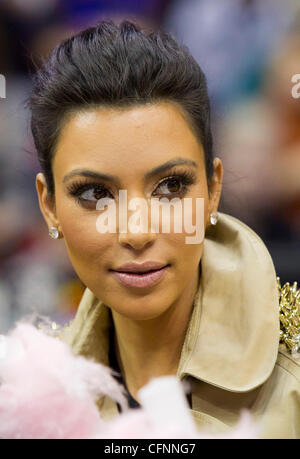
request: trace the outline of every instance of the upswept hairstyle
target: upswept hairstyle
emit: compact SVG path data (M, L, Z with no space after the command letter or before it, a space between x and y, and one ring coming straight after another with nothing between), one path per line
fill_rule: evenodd
M53 197L55 192L53 175L51 166L60 132L69 115L75 112L96 106L116 108L124 108L142 104L171 101L177 104L204 150L207 180L209 184L213 174L213 149L210 122L210 106L205 75L185 45L179 44L171 34L163 31L145 31L138 24L125 20L118 25L108 19L65 40L55 47L50 56L33 75L33 86L28 102L31 113L31 128L40 164L46 180L48 194Z

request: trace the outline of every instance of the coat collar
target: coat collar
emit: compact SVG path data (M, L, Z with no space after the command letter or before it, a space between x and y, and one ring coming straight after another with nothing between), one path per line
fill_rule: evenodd
M211 226L207 229L201 263L201 276L197 293L195 297L193 310L182 350L177 374L180 379L190 376L226 390L237 392L249 391L262 384L270 375L276 362L279 339L278 289L275 271L269 252L257 234L239 220L220 212L217 226ZM109 308L86 287L75 318L64 330L63 340L72 346L74 352L93 358L105 365L109 365L108 355L109 349L109 331L112 324Z

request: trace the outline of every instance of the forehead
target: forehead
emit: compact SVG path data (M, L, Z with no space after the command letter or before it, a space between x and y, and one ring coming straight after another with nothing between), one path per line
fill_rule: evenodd
M72 114L61 130L53 162L53 173L61 176L72 169L81 167L105 170L118 175L132 171L138 174L143 174L150 169L176 157L182 157L196 161L202 169L204 165L203 150L192 130L179 108L174 103L159 103L161 104L143 105L124 109L106 108L93 108Z

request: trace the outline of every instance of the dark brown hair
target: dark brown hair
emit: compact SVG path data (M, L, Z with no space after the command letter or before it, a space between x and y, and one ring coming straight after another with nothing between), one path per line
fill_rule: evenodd
M50 56L35 73L32 90L28 103L31 113L31 128L40 164L46 179L48 193L53 196L55 191L51 164L55 153L56 144L63 124L71 113L94 106L105 106L119 108L148 103L156 103L160 101L171 101L178 104L204 149L207 179L211 179L213 172L213 149L210 122L210 106L205 75L185 45L179 44L171 34L161 31L145 31L135 23L125 20L118 25L111 21L105 20L61 42L52 52Z

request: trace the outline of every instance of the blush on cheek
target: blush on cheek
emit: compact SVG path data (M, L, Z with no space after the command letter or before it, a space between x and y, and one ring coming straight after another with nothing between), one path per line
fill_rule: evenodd
M60 221L65 243L70 257L76 265L89 262L101 263L101 260L105 259L105 253L115 244L116 234L100 234L96 228L96 220L95 216L89 218L86 216L77 217L72 213L64 213L66 214L61 214Z

